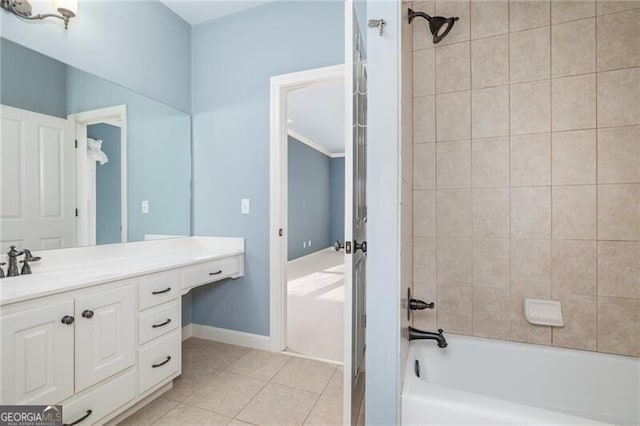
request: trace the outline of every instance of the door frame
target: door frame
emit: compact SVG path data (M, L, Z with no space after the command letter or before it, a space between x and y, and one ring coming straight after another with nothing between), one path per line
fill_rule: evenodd
M287 122L287 94L292 91L319 84L345 80L345 70L344 65L331 66L275 76L271 77L270 86L270 242L270 346L272 352L282 352L286 347L286 317L287 253L288 195L286 190L288 177Z
M86 228L87 224L86 209L86 190L83 177L84 164L81 153L86 152L87 127L94 124L106 123L120 128L121 159L121 242L128 242L128 212L127 149L128 145L127 140L128 129L127 118L127 106L123 104L116 106L92 110L69 115L68 119L75 122L75 137L78 144L78 150L76 159L77 201L77 206L84 206L79 209L76 232L78 245L87 245Z

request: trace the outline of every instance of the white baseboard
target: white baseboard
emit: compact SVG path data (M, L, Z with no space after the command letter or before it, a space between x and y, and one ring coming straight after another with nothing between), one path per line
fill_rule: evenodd
M193 336L192 324L191 323L184 326L182 328L182 341L183 341Z
M183 340L189 337L193 337L229 344L267 351L271 350L269 337L255 334L248 333L199 324L189 324L183 328Z

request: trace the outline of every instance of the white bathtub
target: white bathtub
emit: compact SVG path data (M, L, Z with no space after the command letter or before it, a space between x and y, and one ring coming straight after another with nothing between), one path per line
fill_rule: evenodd
M433 341L415 341L410 344L402 396L402 425L437 424L598 424L607 423L631 425L640 425L640 358L635 358L462 336L446 335L449 345L446 349L439 349ZM420 362L421 378L416 377L415 360Z

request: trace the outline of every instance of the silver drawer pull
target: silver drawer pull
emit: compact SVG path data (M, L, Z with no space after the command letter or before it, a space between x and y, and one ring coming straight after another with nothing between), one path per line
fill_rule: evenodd
M212 276L218 275L222 273L223 271L221 270L219 270L215 272L210 272L209 275Z
M157 364L153 364L152 367L153 368L157 368L162 366L166 364L171 360L171 356L167 356L166 360L162 362Z
M152 294L155 295L166 293L170 291L171 291L171 287L169 287L163 290L157 291L153 291Z
M74 426L80 423L86 419L92 414L92 410L90 409L88 410L87 410L85 415L84 416L69 424L65 424L62 426Z
M155 324L152 325L152 328L157 328L162 327L170 323L171 321L171 319L170 318L165 321L161 323Z

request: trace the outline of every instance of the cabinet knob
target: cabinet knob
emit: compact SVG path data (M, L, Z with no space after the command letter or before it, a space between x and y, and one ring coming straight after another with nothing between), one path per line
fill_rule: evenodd
M94 312L91 310L86 310L82 312L82 317L87 319L91 319L94 315Z
M61 320L62 323L66 325L70 325L73 324L74 320L74 318L73 316L65 315Z

